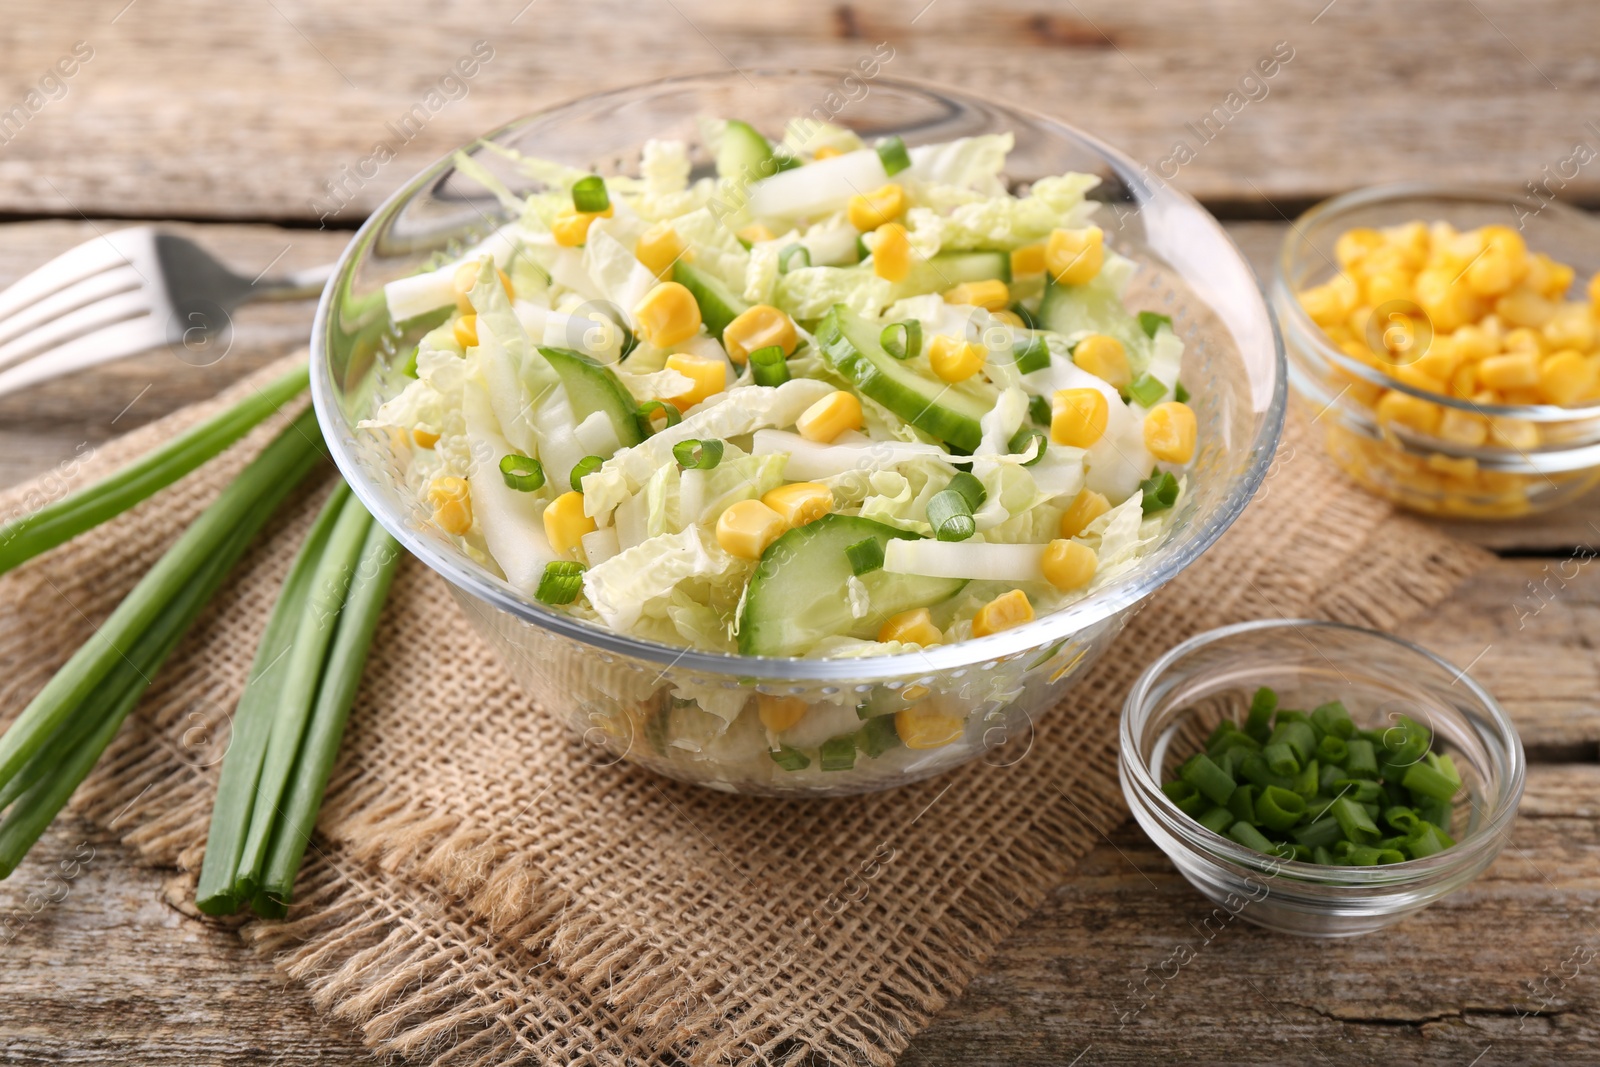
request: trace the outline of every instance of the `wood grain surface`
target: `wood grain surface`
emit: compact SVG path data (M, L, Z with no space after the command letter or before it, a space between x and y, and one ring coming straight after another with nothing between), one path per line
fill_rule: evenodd
M1294 55L1171 180L1218 211L1259 269L1266 266L1297 210L1319 197L1380 180L1439 177L1517 187L1546 181L1570 202L1600 206L1600 163L1568 166L1578 144L1600 146L1596 10L1564 0L1332 0L1212 4L923 0L823 5L771 0L756 9L734 0L342 4L287 0L231 5L201 0L101 0L30 6L0 46L0 285L124 218L204 219L184 228L243 271L299 269L334 257L363 213L420 166L486 127L582 92L673 73L778 64L842 66L884 40L896 50L885 74L954 83L1057 114L1104 137L1154 169L1279 41ZM1254 1063L1600 1063L1600 654L1600 570L1573 554L1600 539L1600 496L1518 523L1448 527L1500 555L1494 565L1407 631L1497 692L1519 725L1531 758L1527 795L1511 846L1480 882L1388 933L1345 943L1292 941L1236 922L1208 942L1198 930L1205 903L1132 825L1115 831L914 1042L905 1065ZM316 1013L304 991L245 949L225 925L201 922L168 897L169 872L140 866L111 834L63 817L0 892L5 994L0 997L0 1062L92 1064L369 1064L358 1034ZM0 401L0 485L9 485L197 398L304 342L312 308L304 304L242 308L228 355L204 368L162 350ZM494 52L320 231L327 183L364 157L481 40ZM66 884L45 877L63 861L81 868ZM1195 958L1175 973L1167 962L1186 944Z

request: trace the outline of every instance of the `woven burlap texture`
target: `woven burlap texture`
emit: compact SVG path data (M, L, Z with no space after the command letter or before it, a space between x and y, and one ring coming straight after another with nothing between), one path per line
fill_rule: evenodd
M318 1007L356 1026L376 1053L442 1063L789 1064L815 1053L845 1063L887 1064L1104 832L1126 817L1115 773L1116 716L1129 683L1156 654L1197 631L1244 618L1318 615L1383 627L1436 602L1486 558L1347 486L1323 462L1305 431L1293 429L1257 500L1215 548L1147 603L1109 653L1023 744L936 780L877 795L819 803L731 797L670 782L626 766L595 767L579 742L527 700L467 624L441 580L408 559L393 588L289 921L245 923L242 934L308 988ZM119 832L149 860L197 871L229 718L278 585L331 480L325 473L284 507L168 664L73 804ZM0 580L0 709L13 716L212 496L284 422L282 415L220 458L136 509ZM258 373L218 398L141 429L0 499L0 514L32 505L109 471L252 389L288 363Z

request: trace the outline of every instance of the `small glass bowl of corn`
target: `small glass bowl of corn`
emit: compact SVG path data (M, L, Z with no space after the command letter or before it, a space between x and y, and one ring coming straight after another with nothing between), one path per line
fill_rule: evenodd
M1441 516L1500 520L1540 512L1571 502L1600 482L1600 221L1532 192L1514 195L1421 183L1372 187L1316 205L1289 228L1275 271L1272 300L1284 333L1292 388L1335 462L1359 484L1411 510Z

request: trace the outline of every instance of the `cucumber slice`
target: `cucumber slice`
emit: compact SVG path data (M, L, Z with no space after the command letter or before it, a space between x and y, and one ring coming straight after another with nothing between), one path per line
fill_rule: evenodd
M894 301L916 295L935 292L941 293L963 283L997 279L1009 284L1011 280L1009 253L981 251L940 253L928 259L917 261L903 280L895 284L892 291Z
M969 455L982 441L981 419L989 410L978 400L952 389L950 385L890 356L882 347L879 339L884 323L863 318L842 305L835 305L815 331L816 340L829 363L862 393L883 405L908 422Z
M569 349L540 346L538 350L560 377L578 423L596 411L603 412L611 423L619 441L625 448L640 444L643 439L635 418L636 406L631 395L611 370L587 356Z
M787 152L776 153L770 142L751 125L740 120L727 120L717 149L716 168L719 177L726 179L758 180L798 165L799 161Z
M673 265L673 280L685 286L693 296L699 306L703 323L712 336L721 341L723 332L728 323L752 306L733 292L718 278L680 259Z
M739 645L743 655L798 656L827 636L848 635L871 639L887 618L899 612L935 604L955 595L966 583L962 580L873 572L860 576L870 596L871 612L861 621L852 617L845 590L852 573L846 548L870 538L882 545L894 538L916 539L916 535L866 518L831 514L788 532L769 545L749 582L740 624Z
M1086 331L1112 336L1123 344L1135 376L1143 372L1148 364L1152 342L1140 326L1136 317L1123 304L1109 281L1103 274L1082 285L1061 285L1047 279L1037 317L1042 328L1063 335Z

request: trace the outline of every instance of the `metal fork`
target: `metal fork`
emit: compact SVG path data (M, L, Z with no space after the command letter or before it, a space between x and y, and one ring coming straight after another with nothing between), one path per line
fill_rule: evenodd
M0 292L0 397L36 383L163 345L184 345L180 358L199 364L214 362L227 352L223 340L231 335L231 311L250 300L297 300L319 295L332 270L331 263L284 276L249 279L234 273L193 241L149 226L114 231L67 251Z

